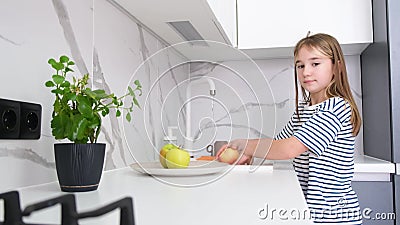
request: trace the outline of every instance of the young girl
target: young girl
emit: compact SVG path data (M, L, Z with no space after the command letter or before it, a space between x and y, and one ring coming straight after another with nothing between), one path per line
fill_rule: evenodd
M267 138L246 140L242 139L234 140L220 149L217 158L227 146L244 152L237 163L242 164L250 161L252 157L257 157L275 160L288 159L293 159L293 165L309 208L312 217L315 223L346 224L362 224L359 205L356 193L352 190L351 183L354 172L354 151L355 137L359 131L361 123L361 119L349 86L343 53L336 39L328 34L316 34L302 39L297 44L294 51L295 69L296 102L298 102L298 83L300 83L304 101L296 105L296 110L288 123L273 141Z

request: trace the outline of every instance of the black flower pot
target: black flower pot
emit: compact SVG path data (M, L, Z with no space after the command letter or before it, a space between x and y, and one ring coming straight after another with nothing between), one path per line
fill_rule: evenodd
M101 178L103 167L106 145L98 143L83 144L67 143L58 143L54 144L55 156L55 160L58 179L61 190L67 192L79 192L92 191L97 189Z

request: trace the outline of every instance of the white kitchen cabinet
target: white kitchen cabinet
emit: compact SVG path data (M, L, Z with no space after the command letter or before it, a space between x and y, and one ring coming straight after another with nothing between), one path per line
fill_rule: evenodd
M306 36L307 32L316 33L322 32L330 34L337 38L341 44L346 55L358 55L373 41L372 22L372 5L370 0L222 0L193 0L189 1L175 0L164 1L156 0L115 0L115 4L125 10L132 18L161 39L164 44L171 45L184 56L189 59L197 60L206 58L215 61L238 60L247 59L245 55L231 48L216 44L221 43L240 49L253 59L270 58L286 58L292 56L293 48L296 42ZM171 26L171 22L185 22L185 29L176 29ZM186 41L203 40L208 41L208 46L200 42L190 42L199 46L181 44ZM201 37L192 37L192 33L198 33Z
M217 19L214 23L217 23L219 27L223 29L224 32L228 38L232 46L237 47L237 27L236 14L237 16L236 9L236 0L207 0L208 3L214 14Z
M276 1L268 0L237 0L238 42L238 48L250 52L257 54L257 50L260 54L274 54L270 56L291 56L293 48L297 41L306 36L308 31L315 33L327 33L337 38L342 47L346 55L360 54L373 40L372 23L372 8L371 1L367 0L283 0ZM271 52L260 51L260 49L271 49Z

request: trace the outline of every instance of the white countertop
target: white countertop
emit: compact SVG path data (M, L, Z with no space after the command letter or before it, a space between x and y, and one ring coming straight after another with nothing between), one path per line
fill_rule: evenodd
M354 165L354 177L353 181L390 181L390 175L396 173L395 164L387 161L364 155L356 155L354 159L355 164ZM291 161L287 160L283 160L281 161L274 161L273 163L275 169L292 169ZM266 163L271 163L270 161Z
M356 156L355 157L355 173L395 173L395 164L387 161L364 155L358 155Z
M356 155L355 158L355 173L353 181L390 181L390 176L396 172L395 164L387 161L368 156L364 155Z
M306 219L293 218L292 215L302 215L308 209L296 176L293 170L273 170L272 167L265 166L252 173L248 172L248 166L238 166L226 173L188 177L160 177L156 179L151 176L140 174L130 168L125 168L104 172L98 191L76 193L78 212L94 209L127 196L133 197L136 224L144 225L165 224L183 225L225 224L312 224ZM18 189L21 196L22 207L40 201L59 196L66 193L60 191L57 182ZM60 208L53 207L34 214L27 222L57 223L59 220ZM83 219L80 224L110 225L119 223L119 212L114 212L109 215L98 219ZM277 214L282 210L286 210L285 214ZM0 203L0 213L3 207Z

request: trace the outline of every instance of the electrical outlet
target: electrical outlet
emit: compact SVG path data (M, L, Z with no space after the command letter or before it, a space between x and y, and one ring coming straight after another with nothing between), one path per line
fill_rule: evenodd
M41 105L33 103L21 102L20 105L21 110L20 113L20 132L19 139L39 139L41 134L41 117L42 109Z
M16 101L1 99L0 100L0 139L17 139L19 138L20 130L20 103Z
M41 117L42 109L41 105L33 103L23 102L11 100L4 99L0 99L0 139L39 139L41 134Z

